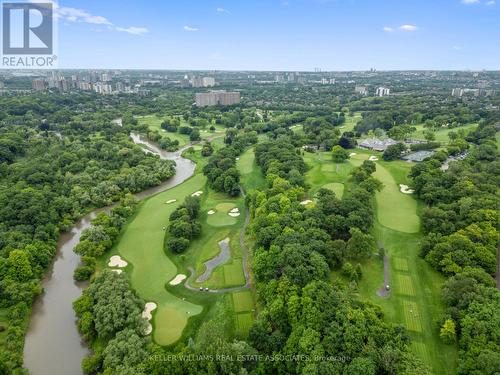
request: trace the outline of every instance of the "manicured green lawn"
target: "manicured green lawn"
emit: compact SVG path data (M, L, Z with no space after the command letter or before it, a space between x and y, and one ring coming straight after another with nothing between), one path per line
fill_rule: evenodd
M369 259L361 262L363 275L358 287L360 298L382 306L386 319L391 322L405 326L412 338L412 350L437 374L453 374L456 367L457 354L456 347L443 344L439 338L437 319L442 316L443 308L440 296L441 286L445 279L418 256L421 238L418 211L419 205L413 196L404 194L399 191L399 183L410 184L408 173L413 164L400 161L387 162L380 160L376 161L377 169L374 175L385 184L383 190L376 195L376 203L377 219L374 224L373 234L379 246L383 247L390 260L390 280L391 292L388 298L380 298L376 292L384 284L384 269L381 257L374 255ZM310 169L305 175L313 193L325 185L345 183L344 195L349 192L349 184L348 175L354 166L358 166L371 155L376 154L366 150L354 149L356 155L352 156L347 163L336 165L332 163L328 153L305 154L304 158ZM338 282L339 272L332 272L333 282ZM382 154L377 154L380 159Z
M392 229L407 233L415 233L419 231L420 227L420 221L417 212L417 202L413 196L406 194L400 193L399 183L406 183L406 179L397 182L389 171L389 169L396 169L403 164L406 168L410 163L385 163L381 161L377 161L376 171L373 175L385 185L382 191L376 193L377 211L377 218L380 223L385 226ZM350 162L356 165L360 165L363 160L367 160L370 155L361 153L352 158Z
M344 184L342 183L329 183L324 185L323 184L322 188L328 189L333 191L338 199L341 199L343 195L344 189Z
M456 132L461 129L466 131L467 133L475 129L479 124L468 124L459 127L450 129L448 128L441 128L435 132L435 141L440 142L446 144L449 142L448 133L452 131ZM426 129L423 125L416 125L417 131L411 135L412 138L417 139L425 140L424 133Z
M304 152L304 159L309 168L306 174L306 181L311 185L309 197L313 197L320 188L325 188L333 190L339 199L344 194L345 184L348 179L349 174L353 167L351 163L347 162L341 163L334 163L331 159L331 154L327 152L313 153Z
M187 155L197 163L197 169L193 177L173 188L153 196L141 202L135 215L125 227L117 243L101 262L102 267L112 255L118 254L129 263L124 270L129 275L132 287L146 302L154 302L159 306L153 313L153 340L160 345L169 345L174 343L181 337L190 317L200 314L207 303L205 294L199 298L180 298L186 294L167 284L179 273L189 274L187 267L193 267L198 275L204 272L204 262L216 256L220 250L218 242L226 237L230 238L231 259L223 265L216 267L210 278L200 285L211 288L222 288L243 285L245 281L242 264L242 252L239 242L239 235L244 222L245 214L244 197L231 198L225 194L215 192L206 186L206 179L200 171L207 159L201 157L200 151ZM193 241L187 251L181 255L167 253L164 248L165 232L170 214L184 201L185 197L199 190L204 192L201 196L201 205L200 222L202 226L202 234L200 238ZM241 335L248 330L252 317L250 313L250 320L246 315L238 319L238 331ZM256 175L256 166L252 158L251 167L242 168L242 176ZM237 206L241 214L237 217L230 217L227 212ZM213 215L206 215L209 209L214 209L218 212ZM222 147L221 142L214 141L215 147ZM171 199L176 199L175 203L165 204ZM192 303L189 299L203 303ZM176 295L169 292L175 290Z
M232 294L233 303L235 312L239 313L240 312L251 311L254 307L253 297L250 291L242 291L240 292L236 292Z
M177 275L177 268L164 252L164 241L165 231L162 229L168 225L168 217L187 195L198 190L202 190L206 180L204 176L198 173L185 182L171 189L151 197L140 203L137 213L131 221L125 228L120 239L110 254L120 254L129 264L126 271L130 276L131 285L141 297L147 302L151 301L157 303L158 307L154 313L152 323L154 327L153 338L159 345L167 345L171 344L180 338L189 318L202 312L202 307L176 297L166 291L165 285ZM164 203L172 198L178 201L169 205Z
M256 164L254 151L252 147L242 154L237 162L237 166L240 172L241 176L241 183L246 191L260 188L265 186L265 180L260 167Z
M236 314L235 316L236 324L236 331L239 336L244 337L247 335L250 328L253 322L254 315L253 311L255 307L253 296L251 291L247 290L248 291L244 291L232 293L232 300L233 308Z
M351 131L353 130L356 123L362 119L361 113L360 112L356 112L352 114L352 117L350 114L345 117L345 123L341 129L342 132L346 132Z

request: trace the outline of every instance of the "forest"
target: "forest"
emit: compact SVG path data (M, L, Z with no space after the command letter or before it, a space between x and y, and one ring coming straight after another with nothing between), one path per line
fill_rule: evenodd
M499 230L498 96L467 100L448 96L449 78L403 83L396 72L387 78L397 94L386 97L364 97L354 93L354 82L335 85L261 84L229 79L223 87L243 91L241 105L198 108L192 105L193 90L169 87L154 89L153 98L121 95L105 96L80 92L0 96L0 374L24 374L23 349L34 301L43 295L43 279L56 256L58 240L80 218L94 209L107 207L82 234L74 250L82 259L73 274L75 281L89 283L73 305L79 331L91 351L81 364L84 374L437 374L434 352L431 359L417 345L443 345L451 355L449 373L495 375L500 367L500 293L497 288ZM385 282L386 256L392 270L401 266L388 237L397 236L396 247L402 253L418 247L418 269L430 290L413 292L434 295L431 318L422 313L422 342L413 321L399 319L396 302L404 280L413 280L408 275ZM155 203L157 211L151 211L141 239L154 236L166 263L138 284L136 271L141 265L132 261L122 269L108 267L108 258L121 253L134 230L130 228L139 213ZM193 172L174 189L175 197L138 200L133 195L166 182L181 172L173 160L165 160L133 142L131 133L138 134L165 151L177 151L193 162ZM417 223L414 232L387 231L380 203L389 188L412 205ZM194 281L206 265L221 255L225 238L231 263L214 268L211 278L225 286L237 266L244 280L219 288ZM363 149L357 145L368 137L397 140L383 152ZM401 155L424 150L435 152L419 163L401 161ZM180 325L179 337L166 344L160 343L158 333ZM156 282L166 302L153 299L143 291ZM155 301L159 308L145 318L144 305ZM184 276L179 285L159 275ZM244 315L235 306L246 292ZM178 321L163 315L177 309ZM378 295L380 285L387 289L388 298ZM396 213L397 199L386 204ZM248 318L243 329L236 315ZM375 78L366 80L372 85L381 83ZM428 341L436 335L438 343Z

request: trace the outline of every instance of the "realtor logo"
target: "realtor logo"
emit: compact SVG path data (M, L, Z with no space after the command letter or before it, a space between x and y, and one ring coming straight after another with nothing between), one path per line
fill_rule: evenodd
M53 3L2 3L3 17L2 15L3 23L2 28L3 34L3 55L51 55L53 52Z
M55 38L57 26L54 15L57 5L49 0L45 0L45 2L2 2L1 28L2 36L1 40L2 44L2 63L0 67L4 68L25 69L40 69L47 68L52 69L56 67L57 59L56 53L57 49L57 39Z

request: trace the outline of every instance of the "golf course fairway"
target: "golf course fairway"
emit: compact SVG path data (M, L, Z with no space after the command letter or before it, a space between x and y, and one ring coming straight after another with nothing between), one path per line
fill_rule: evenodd
M169 216L179 204L183 202L185 197L196 191L203 189L206 178L200 173L196 173L191 178L177 186L153 196L140 203L136 214L133 219L126 227L121 238L115 247L118 253L131 264L130 278L131 284L141 298L148 302L154 302L159 306L153 314L153 340L160 345L170 345L180 338L189 318L202 312L203 307L175 297L166 290L165 285L177 275L177 268L164 252L164 240L165 232L163 228L167 226ZM177 199L174 203L166 204L166 201Z

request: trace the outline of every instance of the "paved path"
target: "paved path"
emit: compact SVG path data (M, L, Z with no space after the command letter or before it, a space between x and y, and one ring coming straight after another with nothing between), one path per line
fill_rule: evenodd
M390 290L387 290L386 286L391 284L390 283L390 261L388 256L384 255L383 261L384 265L384 282L381 288L377 291L377 295L384 298L388 298L390 295Z

